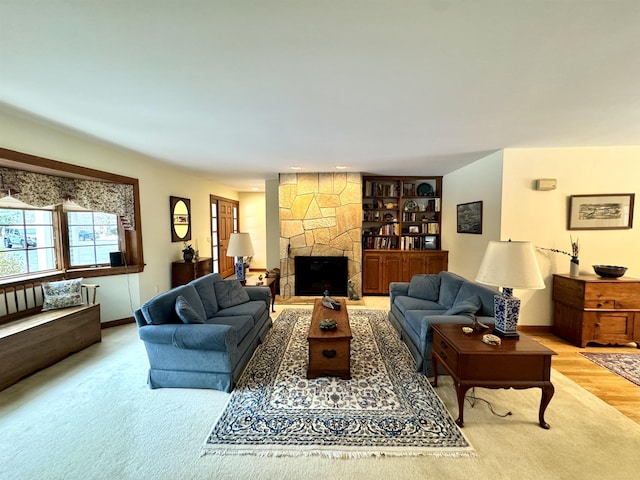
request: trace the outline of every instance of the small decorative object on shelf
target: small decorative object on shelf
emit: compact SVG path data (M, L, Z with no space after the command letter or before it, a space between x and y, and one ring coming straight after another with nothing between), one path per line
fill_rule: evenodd
M570 235L570 238L572 249L571 253L557 249L553 249L541 247L536 247L539 249L567 255L571 257L570 262L570 276L575 277L579 277L579 242L577 238L575 243Z
M606 265L592 265L593 268L596 274L603 278L618 278L623 276L627 269L627 267L620 266Z
M489 345L501 345L501 341L500 337L497 336L492 334L487 334L483 335L482 340L483 342Z
M341 306L339 302L329 296L329 294L328 290L324 290L324 295L322 299L322 304L327 308L334 310L340 310Z
M192 262L195 256L195 251L191 244L187 244L186 242L184 243L185 247L182 251L183 255L183 258L185 262Z
M337 328L337 321L334 319L325 319L321 321L319 325L321 329L325 330L329 330Z

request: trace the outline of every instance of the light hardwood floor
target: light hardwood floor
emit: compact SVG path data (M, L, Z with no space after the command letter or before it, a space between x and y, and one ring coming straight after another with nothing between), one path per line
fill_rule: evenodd
M603 346L591 344L584 348L579 348L560 338L550 333L534 333L525 331L525 333L557 353L552 359L552 367L618 410L626 416L640 424L640 387L628 380L594 363L582 356L580 352L640 354L640 349L635 348L634 344L617 346Z

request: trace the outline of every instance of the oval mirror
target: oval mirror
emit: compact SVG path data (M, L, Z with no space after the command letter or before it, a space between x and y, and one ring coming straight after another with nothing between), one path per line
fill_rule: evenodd
M183 241L191 240L190 223L190 200L188 199L176 197L170 197L171 211L172 237L172 242Z

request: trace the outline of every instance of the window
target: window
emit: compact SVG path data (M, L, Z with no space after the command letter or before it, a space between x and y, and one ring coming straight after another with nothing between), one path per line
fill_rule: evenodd
M44 210L33 210L6 208L0 208L0 230L2 237L2 246L0 252L0 276L4 277L29 274L57 269L56 254L54 241L53 216L52 211Z
M143 272L144 268L143 246L140 222L140 204L138 180L133 178L5 149L0 147L0 244L0 284L15 285L38 278L59 276L62 271L65 278L91 277ZM110 252L121 252L126 266L111 266Z
M110 252L119 252L118 220L115 214L93 212L67 212L67 218L69 241L70 265L72 267L110 264Z

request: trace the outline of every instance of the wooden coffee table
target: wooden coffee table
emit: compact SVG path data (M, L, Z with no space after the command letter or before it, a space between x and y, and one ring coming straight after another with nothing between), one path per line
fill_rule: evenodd
M539 413L539 423L542 428L549 429L549 424L544 421L544 413L554 393L554 388L550 380L551 356L557 354L520 332L519 339L502 339L501 345L488 345L482 342L482 335L492 331L474 332L466 335L459 324L433 324L433 346L431 356L434 375L432 386L437 387L438 373L438 362L444 367L453 379L457 394L459 413L456 423L462 428L464 424L463 417L465 393L472 387L521 389L539 387L542 391Z
M309 358L307 374L307 378L311 379L321 376L337 376L346 380L350 379L350 343L352 336L345 300L340 298L341 310L333 310L323 306L321 299L317 298L314 303L312 318L307 338L309 345ZM320 328L320 322L326 319L336 319L337 327L331 330L324 330Z

